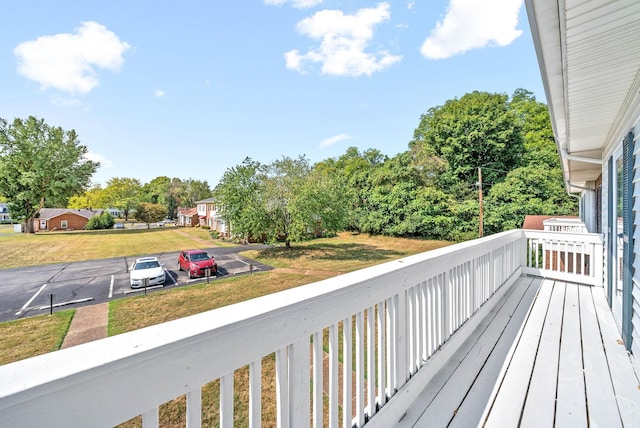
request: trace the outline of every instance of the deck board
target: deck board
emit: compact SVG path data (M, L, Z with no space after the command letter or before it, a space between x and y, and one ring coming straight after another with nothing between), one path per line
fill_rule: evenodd
M473 346L463 357L458 367L451 375L438 394L425 410L418 421L419 424L435 426L447 426L454 418L458 419L458 411L469 391L473 386L478 375L491 355L496 356L493 351L520 305L532 282L533 281L520 281L514 284L512 292L507 296L494 317L477 338ZM532 300L522 303L522 306L526 306L525 310L521 310L518 314L523 320ZM510 337L511 342L518 332L517 331ZM481 416L484 406L483 407L476 413Z
M522 426L552 426L554 421L559 358L559 348L562 328L564 289L560 287L554 287L545 320L537 355L544 358L537 358L533 371L525 405L522 416Z
M611 378L621 419L625 427L640 427L640 382L638 378L638 374L634 372L629 356L622 342L614 319L608 307L604 294L592 289L593 300L603 339L604 351L606 355Z
M421 405L409 410L397 427L421 426L423 421L428 420L430 426L446 426L452 418L481 368L506 325L513 316L517 306L533 282L531 278L522 278L513 285L503 298L502 302L490 313L476 329L473 336L468 339L448 362L434 377L427 388L420 393L417 400ZM524 304L529 307L530 302Z
M518 336L523 319L527 316L532 302L539 289L542 280L538 278L533 279L519 303L503 333L491 353L491 357L486 361L480 373L475 380L457 411L455 417L448 426L463 428L474 426L478 423L490 398L491 392L500 374L502 367L514 340Z
M568 286L563 283L557 283L555 287L561 287L566 289L564 304L563 329L561 339L557 394L557 400L555 424L560 427L566 427L570 426L581 427L587 427L587 406L585 394L584 374L582 362L582 351L580 327L580 320L577 285L572 284Z
M606 302L603 288L538 278L523 277L483 321L473 334L424 389L399 425L403 427L544 426L640 427L640 383L620 338L615 322Z
M543 326L553 289L549 285L550 281L546 280L542 284L529 316L514 349L512 357L510 361L505 362L505 372L502 381L499 385L499 393L490 408L490 412L485 423L487 427L517 426L520 420L523 406L517 406L513 403L524 403L526 398L530 378L534 365L540 338L540 332Z
M591 287L583 286L579 288L580 308L582 329L583 356L585 373L600 374L596 376L590 376L586 378L586 390L587 402L597 402L599 406L590 406L588 410L589 426L600 427L620 427L622 422L619 414L606 357L604 350L593 299Z

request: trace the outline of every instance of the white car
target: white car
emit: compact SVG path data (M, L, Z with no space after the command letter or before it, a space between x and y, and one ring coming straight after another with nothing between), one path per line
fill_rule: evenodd
M145 278L149 279L147 286L162 285L166 282L166 274L163 263L162 265L156 257L144 257L136 260L132 265L130 269L130 284L131 288L137 288L146 286L144 282Z

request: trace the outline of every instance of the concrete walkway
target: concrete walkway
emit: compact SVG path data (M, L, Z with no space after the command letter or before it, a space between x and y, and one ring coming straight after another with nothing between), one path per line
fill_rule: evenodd
M109 306L107 302L99 304L86 306L77 309L61 348L66 348L107 337L107 331Z

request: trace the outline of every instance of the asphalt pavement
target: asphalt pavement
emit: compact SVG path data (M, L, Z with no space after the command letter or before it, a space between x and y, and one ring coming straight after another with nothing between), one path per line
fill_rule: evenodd
M177 264L178 252L148 254L143 256L156 256L166 267L167 280L164 286L132 290L129 285L129 267L135 259L143 255L58 264L53 264L10 269L0 269L0 322L40 315L67 308L98 304L140 293L183 286L196 282L212 281L225 276L246 274L273 269L271 267L238 255L248 249L258 249L266 247L259 245L236 247L220 247L206 248L209 254L214 257L218 265L217 277L188 280L187 273L179 271Z

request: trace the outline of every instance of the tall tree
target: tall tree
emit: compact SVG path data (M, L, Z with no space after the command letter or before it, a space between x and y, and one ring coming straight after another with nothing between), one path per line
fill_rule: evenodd
M287 247L294 241L305 239L314 234L342 230L346 216L345 194L344 187L325 169L312 170L308 160L302 156L296 159L285 157L265 166L247 157L241 164L226 171L215 193L222 216L230 223L233 235L245 238L264 238L268 240L284 240Z
M251 238L260 238L269 227L268 221L262 200L262 184L261 180L264 167L258 162L246 157L242 163L226 170L220 182L216 187L214 194L220 214L230 226L231 234L244 240Z
M103 190L100 185L97 185L79 195L72 196L68 201L67 208L80 209L92 209L99 208L104 209L109 208L105 196L104 188Z
M9 200L8 207L12 217L24 222L26 231L33 233L33 220L40 209L46 206L54 206L65 207L69 198L74 195L82 193L89 185L91 177L99 167L99 163L86 159L87 148L81 144L74 130L65 131L60 127L51 127L43 120L31 116L24 120L17 118L10 124L0 117L0 194Z
M151 224L149 223L158 222L166 218L167 214L167 210L165 206L160 204L144 203L137 204L135 208L136 212L136 220L142 222L146 223L149 230Z
M142 185L138 179L130 178L123 178L117 177L109 180L105 189L104 190L106 199L109 206L120 209L125 216L125 220L127 220L132 209L142 201Z
M475 91L457 99L449 100L442 106L432 108L425 114L421 116L420 124L414 133L414 139L409 146L424 145L429 149L425 151L446 161L447 168L441 177L441 184L450 189L455 188L458 195L470 194L477 180L476 168L485 166L490 167L483 176L483 181L489 186L502 180L508 171L518 166L524 151L523 139L521 131L522 123L514 110L509 107L508 96L503 94L493 94Z

